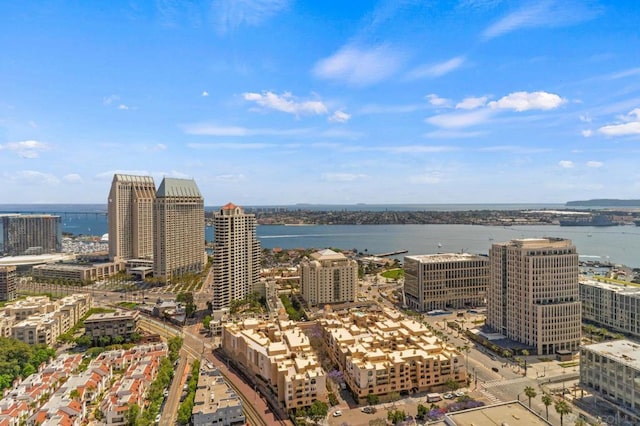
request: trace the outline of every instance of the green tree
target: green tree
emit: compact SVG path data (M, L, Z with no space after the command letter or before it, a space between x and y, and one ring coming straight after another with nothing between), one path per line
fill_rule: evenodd
M526 386L524 390L525 395L528 397L529 403L529 408L531 408L531 399L536 397L538 395L537 394L534 388L530 386Z
M548 394L544 393L541 398L542 402L545 406L546 410L546 418L548 421L548 414L549 406L552 405L553 401L552 397Z
M447 388L448 388L452 391L454 391L458 389L459 387L459 383L453 379L451 378L449 378L446 383Z
M310 407L309 411L309 415L314 422L317 422L322 419L326 417L328 412L328 407L326 403L316 399Z
M77 388L72 390L71 390L69 394L69 397L75 400L79 400L80 396L80 394Z
M428 412L429 411L427 407L421 404L420 403L417 407L417 416L419 419L423 419L427 416Z
M212 321L212 317L210 315L206 315L203 319L202 324L203 322L203 327L205 330L209 330L211 321Z
M75 341L78 346L86 347L90 347L92 343L92 338L88 335L84 334L84 335L78 337Z
M366 398L369 405L375 405L379 403L379 396L375 394L371 393L369 394L368 394Z
M560 416L561 424L561 426L563 426L563 419L564 415L566 415L572 412L572 410L568 403L563 399L559 399L555 402L554 407L556 411Z
M387 419L393 423L393 424L397 424L403 421L406 416L406 413L402 410L389 410L387 414Z

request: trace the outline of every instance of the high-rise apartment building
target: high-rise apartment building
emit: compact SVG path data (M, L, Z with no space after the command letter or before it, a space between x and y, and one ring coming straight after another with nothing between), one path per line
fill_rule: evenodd
M488 257L464 253L446 253L442 254L404 256L405 283L404 287L406 303L410 308L427 312L431 310L453 308L459 309L485 305L489 272Z
M154 276L168 282L174 277L203 271L205 259L204 201L202 196L194 180L170 178L164 178L157 191L153 207L154 246L153 250L154 258L153 272Z
M242 208L229 202L214 214L214 232L215 236L213 266L214 270L213 309L218 310L228 308L231 300L240 300L245 298L252 292L259 279L261 256L260 244L256 234L257 223L254 214L245 214Z
M0 266L0 301L11 301L15 299L17 286L16 281L16 266Z
M108 216L109 254L111 259L153 259L153 207L156 191L153 178L149 176L139 176L120 174L114 174L108 200Z
M579 299L578 268L578 255L575 247L570 240L555 238L542 238L538 239L521 239L508 242L493 244L489 252L490 264L490 276L487 295L487 326L513 340L533 348L532 354L550 355L562 350L576 352L579 348L581 333L581 303Z
M0 254L11 256L44 254L60 252L62 247L62 240L61 217L48 214L9 214L0 217Z
M357 295L358 275L358 266L356 261L348 258L343 254L329 249L325 249L311 254L311 259L305 258L300 262L300 283L303 298L311 305L319 305L331 303L354 302Z

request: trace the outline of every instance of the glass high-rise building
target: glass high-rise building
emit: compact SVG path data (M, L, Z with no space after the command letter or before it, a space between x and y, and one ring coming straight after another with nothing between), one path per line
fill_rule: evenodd
M113 178L108 200L108 222L109 244L109 255L111 259L153 259L153 205L156 191L153 178L149 176L142 176L115 174Z
M213 265L214 271L214 288L212 305L214 310L228 308L231 300L240 300L245 298L254 290L254 286L258 284L261 260L261 247L256 235L257 223L254 214L245 214L242 208L229 202L214 214L214 232L215 236Z
M203 272L205 261L204 200L194 180L186 179L164 178L157 191L153 207L154 263L153 270L154 276L168 282L174 277Z
M45 214L11 214L0 216L0 222L2 247L0 249L2 254L10 256L46 254L60 252L62 248L62 235L61 220L60 216Z

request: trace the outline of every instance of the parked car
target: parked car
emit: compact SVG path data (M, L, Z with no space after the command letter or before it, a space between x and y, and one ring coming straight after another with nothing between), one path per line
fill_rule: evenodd
M446 399L453 399L455 395L450 392L446 393L442 396Z
M461 397L465 395L465 392L461 390L457 390L459 391L455 391L454 394L457 397Z
M341 410L337 410L333 413L333 417L337 417L342 416L342 414Z
M369 406L365 406L367 407L362 407L361 410L364 413L368 414L372 414L376 413L377 409L375 407Z

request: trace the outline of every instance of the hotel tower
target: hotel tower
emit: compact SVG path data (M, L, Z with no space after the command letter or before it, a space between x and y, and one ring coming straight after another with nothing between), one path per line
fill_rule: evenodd
M245 298L254 290L254 286L258 283L261 259L261 253L260 244L256 235L256 220L254 214L245 214L242 208L230 203L221 208L219 212L214 214L215 251L213 260L214 278L213 309L218 310L228 308L231 300L240 300Z
M174 277L203 272L205 260L204 200L194 180L169 178L164 178L157 191L154 203L153 215L154 237L154 264L153 268L154 276L168 282Z
M110 259L153 259L153 205L155 197L155 186L153 178L149 176L139 176L119 174L114 174L108 201L108 218L109 252Z
M579 299L578 268L578 255L575 247L570 240L555 238L541 238L539 239L521 239L508 242L493 244L489 253L490 267L487 297L487 326L510 339L528 346L531 354L544 355L552 355L560 351L578 352L581 335L581 303Z

